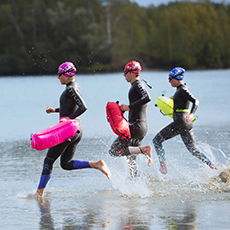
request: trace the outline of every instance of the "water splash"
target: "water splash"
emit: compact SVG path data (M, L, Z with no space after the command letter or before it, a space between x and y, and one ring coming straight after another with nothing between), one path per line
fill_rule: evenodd
M167 160L169 172L167 175L162 175L158 170L158 160L153 158L153 164L150 168L146 166L146 158L139 155L137 163L139 172L139 176L137 178L131 179L129 173L126 158L112 159L114 166L110 166L112 174L112 178L111 180L113 188L117 190L121 193L121 196L146 198L149 197L182 197L180 198L199 196L203 194L213 194L213 192L222 192L230 190L228 185L221 186L212 179L217 177L220 173L222 169L216 170L212 170L205 164L201 162L193 156L188 153L187 150L182 150L187 152L181 154L185 158L180 158L179 156L174 154L168 156L168 160ZM224 152L207 144L201 144L199 147L220 167L226 167L227 158ZM230 170L229 172L229 182L230 180Z
M212 176L211 177L207 175L206 175L209 181L209 188L213 190L215 190L219 192L230 192L230 162L227 162L226 166L221 167L219 170L219 171L218 175Z

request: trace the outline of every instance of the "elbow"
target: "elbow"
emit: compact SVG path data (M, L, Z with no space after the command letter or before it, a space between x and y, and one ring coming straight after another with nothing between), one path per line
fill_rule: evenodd
M199 105L199 101L197 99L195 102L195 108L197 109Z
M147 102L150 102L151 101L151 97L148 93L146 98Z
M77 111L78 115L76 116L79 116L83 114L87 109L87 107L85 106L81 106Z
M86 113L85 112L87 109L87 107L83 107L79 110L80 114Z
M151 97L147 97L145 101L145 103L147 103L151 101Z
M149 95L145 95L145 96L141 98L142 103L145 104L151 101L151 97Z

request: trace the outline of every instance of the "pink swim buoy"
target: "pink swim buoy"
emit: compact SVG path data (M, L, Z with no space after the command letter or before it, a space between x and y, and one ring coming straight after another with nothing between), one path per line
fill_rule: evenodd
M68 120L57 124L53 126L40 131L36 133L31 136L31 145L32 149L35 149L40 151L54 146L64 142L67 141L71 141L71 138L75 136L77 133L79 129L79 125L78 120Z

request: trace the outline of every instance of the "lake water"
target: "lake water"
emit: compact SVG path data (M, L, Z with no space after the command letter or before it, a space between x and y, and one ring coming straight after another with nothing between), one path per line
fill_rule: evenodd
M138 230L147 229L230 229L230 186L223 183L214 183L212 179L228 166L228 160L230 156L230 102L230 70L213 70L211 71L187 71L184 80L189 86L192 93L198 98L200 103L196 114L199 118L194 124L194 132L198 146L215 162L219 169L215 172L188 153L179 136L164 143L168 165L168 175L163 176L158 172L159 162L153 149L153 163L152 167L147 167L147 159L139 154L137 162L140 176L131 181L125 158L113 158L108 153L109 148L116 136L111 130L106 118L105 108L107 101L120 101L120 103L128 103L127 95L130 85L125 80L122 73L91 75L77 75L76 79L82 88L83 97L88 107L87 112L80 117L84 134L75 154L75 159L94 160L104 159L113 174L110 181L101 172L91 169L68 171L62 170L59 164L59 160L55 161L52 177L41 200L26 198L35 192L38 184L46 151L37 151L30 148L30 134L58 123L58 114L45 114L46 106L58 107L59 97L65 87L60 84L56 76L0 77L0 105L1 109L0 118L0 158L1 162L0 171L0 229L29 229L63 229L67 230L78 229L134 229ZM156 98L162 94L169 96L173 95L175 91L168 82L168 72L160 71L142 72L141 78L145 79L154 87L149 91L152 100L148 105L147 114L149 130L142 145L152 144L152 139L159 130L170 122L171 118L163 116L155 106Z

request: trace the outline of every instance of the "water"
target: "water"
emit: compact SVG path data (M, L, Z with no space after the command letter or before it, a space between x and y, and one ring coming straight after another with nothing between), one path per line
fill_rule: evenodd
M226 167L229 157L230 141L230 132L229 117L230 105L228 101L230 97L230 70L217 70L215 71L187 71L185 81L190 86L191 92L199 99L200 104L196 113L199 117L194 126L194 132L198 146L218 165L220 171L214 171L187 152L179 136L164 143L168 165L168 175L162 176L158 171L159 163L153 150L153 163L152 167L147 167L147 159L139 154L138 161L139 177L134 180L130 179L125 158L114 158L108 155L109 148L116 136L112 132L106 119L105 106L108 101L128 102L127 95L130 86L124 79L121 73L94 75L78 75L77 80L82 87L83 97L88 107L87 112L81 116L81 120L84 133L75 155L76 159L96 161L103 158L111 170L112 176L110 181L98 171L91 169L77 170L69 172L62 170L59 164L59 159L55 162L52 177L45 192L43 199L37 200L27 197L36 191L46 151L40 151L32 150L30 146L30 134L57 123L58 119L58 114L45 114L46 106L58 107L59 97L64 88L58 81L56 76L4 77L0 78L1 111L0 118L0 157L1 161L0 176L0 229L119 229L229 229L230 219L230 186L212 180ZM170 122L171 118L162 116L154 105L155 99L163 93L168 96L174 95L174 90L167 81L167 72L143 72L141 78L145 79L154 87L149 91L152 99L147 112L149 131L142 145L151 144L154 136L161 128Z

